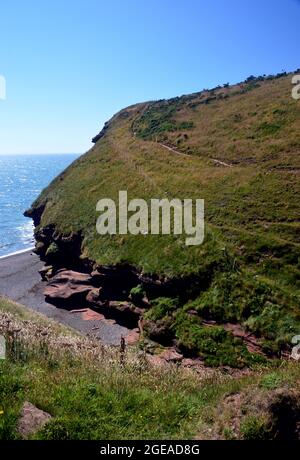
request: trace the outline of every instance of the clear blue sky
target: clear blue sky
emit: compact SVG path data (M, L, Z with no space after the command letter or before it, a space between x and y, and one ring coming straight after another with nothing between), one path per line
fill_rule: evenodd
M284 69L290 71L300 67L299 46L300 2L295 0L11 0L0 4L0 74L5 76L7 83L7 101L0 101L0 153L43 153L84 152L91 146L90 140L116 111L136 102L170 97L193 92L227 82L234 83L252 74L277 73Z

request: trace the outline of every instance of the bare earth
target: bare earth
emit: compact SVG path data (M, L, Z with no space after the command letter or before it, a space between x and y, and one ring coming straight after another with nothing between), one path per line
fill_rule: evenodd
M84 334L92 335L96 337L104 343L110 345L119 345L122 336L125 337L129 335L131 331L126 328L115 323L114 321L105 319L102 315L93 315L88 312L72 312L62 309L57 308L50 304L45 302L43 293L46 283L42 281L38 271L43 265L38 256L31 251L13 255L0 259L0 295L6 296L19 303L24 305L33 310L43 314L52 319L77 330ZM74 310L76 309L76 305L74 305Z

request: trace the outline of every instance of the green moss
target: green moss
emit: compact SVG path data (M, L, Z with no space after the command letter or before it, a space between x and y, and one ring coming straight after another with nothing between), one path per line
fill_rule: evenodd
M139 285L135 287L130 290L130 296L132 300L135 304L136 301L137 303L141 301L145 295L144 288L143 290L143 285L139 284L141 285Z
M162 319L173 312L177 309L179 305L179 301L178 299L174 299L161 297L162 298L157 298L152 301L151 304L151 309L145 314L145 318L148 319L156 321Z
M46 256L55 257L59 252L59 248L57 244L53 242L54 243L51 243L46 252Z

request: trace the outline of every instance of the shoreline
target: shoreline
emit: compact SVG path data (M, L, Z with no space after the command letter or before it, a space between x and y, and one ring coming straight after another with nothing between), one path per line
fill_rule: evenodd
M10 253L6 255L0 256L0 260L6 259L14 256L17 255L29 252L32 252L34 250L34 246L31 247L26 249L20 250Z
M104 345L119 345L122 337L126 338L132 331L118 324L114 321L106 318L98 313L88 309L88 313L81 310L76 310L76 304L74 304L74 310L70 311L65 309L59 308L45 301L44 290L47 284L46 282L42 281L39 271L44 265L38 256L34 253L32 249L19 251L0 258L0 295L8 298L32 310L42 314L60 323L70 327L85 335L93 336L101 341Z

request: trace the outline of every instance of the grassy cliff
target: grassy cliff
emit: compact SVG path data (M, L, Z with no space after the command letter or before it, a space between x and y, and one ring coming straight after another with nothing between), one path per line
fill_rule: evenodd
M35 218L38 248L45 256L64 251L63 241L76 238L76 255L102 265L128 264L144 275L159 279L163 283L173 279L180 282L181 291L154 300L146 314L149 335L159 326L166 334L170 334L185 351L202 355L210 364L242 365L253 361L244 345L223 328L224 322L239 323L261 339L265 353L280 354L289 347L292 336L300 332L299 298L300 294L300 223L299 219L300 165L300 103L291 97L291 75L282 74L275 77L250 78L234 86L226 85L187 96L135 105L121 111L112 118L96 138L94 147L54 180L35 202L29 214ZM187 247L184 243L185 236L128 235L101 236L96 233L96 204L101 197L117 199L119 190L127 190L129 198L201 198L205 199L205 240L201 246ZM206 328L203 321L216 321L216 327ZM139 289L148 291L142 283Z

